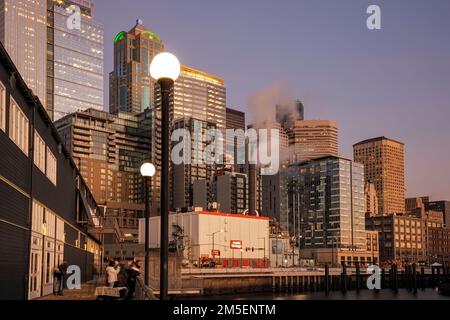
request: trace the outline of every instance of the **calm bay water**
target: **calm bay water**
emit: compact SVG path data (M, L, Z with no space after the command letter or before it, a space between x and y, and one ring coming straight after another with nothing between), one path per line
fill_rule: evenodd
M202 297L197 297L193 299L218 300L450 300L450 297L441 295L437 291L430 289L424 290L420 290L415 294L405 289L399 289L398 294L388 288L377 293L373 291L365 290L361 291L359 294L355 291L349 291L345 294L338 292L330 292L327 297L324 292L294 293L285 293L287 294L277 293L273 294L267 293L239 294Z

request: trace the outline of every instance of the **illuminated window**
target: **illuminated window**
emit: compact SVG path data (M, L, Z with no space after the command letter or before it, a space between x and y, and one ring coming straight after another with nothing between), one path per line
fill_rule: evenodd
M46 174L50 181L56 186L57 180L57 163L56 158L53 154L49 148L47 148L47 157L46 170Z
M4 86L0 82L0 129L4 131L6 131L6 91Z
M46 166L45 159L46 153L46 149L45 144L43 140L37 132L35 130L34 143L34 162L37 167L45 174Z

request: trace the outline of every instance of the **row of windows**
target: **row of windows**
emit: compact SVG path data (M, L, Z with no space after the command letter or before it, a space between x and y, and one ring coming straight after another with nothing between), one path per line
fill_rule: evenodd
M9 137L20 149L25 155L29 156L29 120L13 98L10 96L9 123ZM49 179L56 186L57 168L57 163L56 158L47 146L39 134L35 130L34 135L35 150L34 148L34 163ZM0 82L0 129L6 132L6 89Z
M29 132L29 122L27 118L23 112L11 96L10 111L10 118L9 135L12 141L28 156L29 136L28 138Z

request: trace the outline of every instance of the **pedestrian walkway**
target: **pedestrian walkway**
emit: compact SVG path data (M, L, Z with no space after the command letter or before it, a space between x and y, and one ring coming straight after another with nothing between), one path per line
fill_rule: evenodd
M52 294L44 297L39 298L38 300L46 300L50 301L55 300L55 301L62 300L96 300L95 293L95 287L103 285L104 281L104 277L97 277L93 280L88 282L81 285L81 289L77 290L77 289L73 290L65 289L62 296L56 296Z

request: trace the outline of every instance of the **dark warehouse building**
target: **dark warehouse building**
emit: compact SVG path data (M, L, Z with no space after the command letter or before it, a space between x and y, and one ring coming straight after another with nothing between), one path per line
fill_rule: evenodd
M0 233L0 300L9 299L33 299L53 293L53 269L64 261L81 269L81 282L91 279L100 266L102 250L101 243L96 235L102 221L92 196L69 154L63 146L58 134L42 104L25 83L2 44L0 44Z

